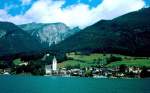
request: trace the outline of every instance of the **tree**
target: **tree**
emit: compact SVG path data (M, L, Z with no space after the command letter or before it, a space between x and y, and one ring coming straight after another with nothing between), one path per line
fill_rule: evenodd
M149 73L148 68L144 67L143 66L143 70L141 72L140 77L143 78L150 77L150 71Z
M65 67L68 71L69 70L73 68L71 65L65 65Z
M2 61L0 61L0 69L3 69L7 67L6 62Z
M86 72L85 70L85 77L92 77L93 75L92 76L92 71L91 70L87 70Z
M107 64L112 63L110 62L120 61L123 59L121 57L117 57L112 55L108 58L107 59Z
M72 67L75 68L81 69L80 68L80 64L76 64Z
M125 73L125 71L127 68L127 66L123 64L121 66L120 64L119 71L119 72L124 73Z

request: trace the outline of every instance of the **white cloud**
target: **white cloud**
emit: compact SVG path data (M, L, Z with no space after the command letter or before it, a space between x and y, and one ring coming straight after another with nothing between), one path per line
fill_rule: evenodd
M13 16L9 15L6 11L0 11L0 20L5 20L13 22L17 24L20 24L34 22L49 23L58 22L62 22L66 24L71 27L80 26L78 27L83 28L92 24L102 19L111 19L129 12L135 11L140 9L145 6L145 4L143 0L105 0L95 8L90 9L88 5L80 3L61 9L63 8L61 8L65 2L64 0L57 0L59 1L53 0L39 0L35 2L30 9L25 12L25 14L21 15Z
M6 11L5 9L0 9L0 20L5 21L6 19L7 18L11 17Z
M32 0L21 0L22 4L22 5L26 5L30 4Z

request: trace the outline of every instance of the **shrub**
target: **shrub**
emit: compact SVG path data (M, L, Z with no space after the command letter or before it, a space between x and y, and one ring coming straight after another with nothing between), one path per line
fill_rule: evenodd
M112 55L110 57L105 60L107 60L107 64L117 61L121 61L123 59L121 57L117 57Z

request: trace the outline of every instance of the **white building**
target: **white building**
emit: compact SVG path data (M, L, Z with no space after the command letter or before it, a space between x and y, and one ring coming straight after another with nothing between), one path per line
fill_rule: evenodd
M46 75L51 75L55 72L57 72L57 61L55 55L52 61L52 65L46 65L45 67L45 71Z
M55 56L54 56L52 64L52 70L55 71L57 70L57 61Z
M51 75L52 74L51 65L46 65L45 67L45 71L46 75Z

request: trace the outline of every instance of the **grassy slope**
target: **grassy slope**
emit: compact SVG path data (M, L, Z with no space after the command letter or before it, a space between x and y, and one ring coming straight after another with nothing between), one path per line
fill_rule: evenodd
M67 65L69 65L73 66L79 64L80 64L81 67L88 67L94 65L98 64L97 63L96 61L98 60L102 60L106 57L103 56L103 54L98 54L84 55L79 55L69 54L71 55L67 55L67 57L72 59L73 60L68 60L63 62L59 64L59 67L63 67Z
M99 64L103 64L101 63L105 64L106 62L106 60L105 59L111 56L109 55L111 54L106 54L104 57L104 54L99 54L83 55L67 54L67 57L72 59L73 60L68 60L63 62L58 65L60 67L64 67L68 65L71 65L72 66L80 64L81 67L87 67ZM113 55L118 56L122 58L122 61L114 62L107 65L105 66L109 67L113 67L118 66L122 64L124 64L128 66L141 66L139 67L144 66L150 67L150 59L145 57L146 58L142 57L139 58L135 57L125 56L121 55L117 55L113 54Z
M150 59L137 59L133 60L129 60L123 61L114 62L110 64L107 65L107 67L114 67L119 66L123 64L128 66L132 66L143 67L143 66L150 67Z

